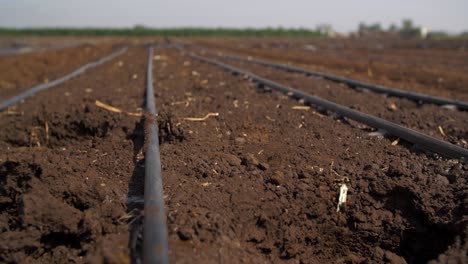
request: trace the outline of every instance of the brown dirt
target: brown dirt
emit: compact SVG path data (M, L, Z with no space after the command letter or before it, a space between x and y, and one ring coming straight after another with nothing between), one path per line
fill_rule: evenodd
M331 101L344 105L362 112L374 115L419 131L440 139L445 140L463 147L468 148L468 121L466 112L442 108L436 105L426 104L422 105L416 102L410 100L392 97L386 97L381 94L365 91L352 89L345 85L315 77L310 77L300 74L290 73L280 70L244 62L239 62L214 56L209 56L213 58L255 73L261 73L261 76L298 89Z
M51 81L70 73L82 65L96 60L110 53L111 49L111 45L100 45L95 47L87 46L55 50L48 50L12 56L0 57L0 100L6 99L35 85Z
M468 43L457 43L453 49L444 49L444 43L435 42L431 43L421 43L416 47L410 43L399 45L394 45L395 41L383 42L370 41L363 46L358 45L367 41L356 41L349 43L343 40L332 40L324 42L314 40L294 42L276 41L261 41L257 39L254 39L240 43L230 40L195 40L191 42L224 51L246 56L252 56L284 63L289 63L314 70L322 71L398 88L411 90L439 96L464 100L468 100L468 92L467 88L468 78L465 73L468 68ZM306 45L313 45L317 50L311 51L306 49ZM435 47L431 49L424 46Z
M0 262L33 263L55 263L93 261L98 262L104 258L116 261L127 256L128 227L127 220L133 218L133 212L127 211L131 204L140 200L127 192L132 182L132 175L137 169L138 156L141 146L134 143L141 132L139 118L110 112L95 106L95 99L131 112L136 112L143 102L146 51L142 48L133 48L124 55L60 86L29 99L15 110L18 114L2 114L0 122L3 129L0 135L2 152L0 157L1 193L2 200ZM123 61L123 66L119 66L117 61ZM143 177L136 173L133 177Z
M391 141L367 136L368 131L312 114L290 109L296 103L279 94L259 94L253 85L239 77L234 77L214 67L179 57L174 53L166 53L169 59L156 67L155 73L161 95L158 104L161 110L175 117L202 116L209 112L219 112L221 116L201 123L180 122L179 129L185 132L186 140L161 147L168 199L170 239L173 250L170 257L181 262L217 262L235 260L255 263L285 261L311 263L335 262L348 263L399 261L422 263L435 258L453 243L466 226L462 214L464 192L446 177L466 182L466 165L454 165L449 161L436 160L409 150L404 146L391 146ZM351 196L344 213L335 213L338 182L348 176ZM461 166L459 177L439 171L455 170L455 166ZM184 60L191 61L191 66L179 70ZM436 243L427 238L439 238Z
M395 139L369 136L372 129L314 112L291 109L300 104L277 92L266 92L244 78L191 59L175 50L156 50L159 59L154 61L155 97L160 117L158 121L169 234L170 260L176 263L277 263L416 263L457 261L461 263L467 262L467 165L424 153L404 142L394 146L390 143ZM129 263L129 240L141 219L144 156L142 152L144 121L138 117L116 114L95 106L94 101L98 100L130 112L135 112L142 106L147 54L143 48L132 47L127 54L58 87L34 96L12 111L0 113L0 154L0 262L13 263ZM363 95L333 83L337 101L345 96L365 111L376 113L429 133L435 126L449 117L455 120L452 128L444 127L450 140L456 143L466 138L467 125L463 118L464 112L452 112L383 97L368 97L384 105L394 101L400 110L395 113L373 104L362 107ZM313 83L326 84L321 80L257 68L258 73L306 90ZM340 212L336 213L336 198L339 186L345 182L349 188L348 201ZM202 117L210 112L220 113L201 122L187 121L184 117ZM428 119L433 114L435 119L418 123L418 118ZM327 96L330 89L319 91Z

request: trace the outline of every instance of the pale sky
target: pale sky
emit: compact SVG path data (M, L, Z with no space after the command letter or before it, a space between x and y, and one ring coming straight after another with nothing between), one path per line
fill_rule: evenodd
M269 26L298 27L315 28L316 24L329 23L339 32L347 32L357 29L359 22L371 23L380 22L385 28L393 22L400 26L403 18L411 18L415 25L424 26L434 30L445 30L455 33L468 30L468 0L290 0L286 1L264 0L170 0L164 1L154 0L0 0L0 27L131 27L138 24L154 27L250 27L256 28Z

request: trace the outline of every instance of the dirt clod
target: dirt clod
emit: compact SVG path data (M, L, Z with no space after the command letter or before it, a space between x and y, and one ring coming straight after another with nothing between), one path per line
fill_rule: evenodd
M285 177L284 173L281 171L275 171L270 177L268 182L269 182L275 185L282 185L284 183Z

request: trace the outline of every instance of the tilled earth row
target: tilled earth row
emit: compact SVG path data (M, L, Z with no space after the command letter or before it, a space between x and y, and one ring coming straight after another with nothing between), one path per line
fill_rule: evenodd
M405 99L394 97L387 97L384 95L363 90L352 89L346 85L340 84L317 77L309 77L302 74L292 73L281 70L245 62L240 62L215 56L208 56L210 57L252 72L257 73L261 76L325 99L333 102L338 103L359 111L377 116L396 123L419 131L442 140L445 140L468 149L468 116L467 112L450 109L430 104L421 104L417 102Z
M82 65L96 60L109 54L113 51L110 44L94 46L84 46L55 50L47 50L11 56L0 57L0 100L4 100L30 88L35 85L48 82L63 76L73 71Z
M275 92L266 92L243 77L233 75L216 67L193 60L176 49L156 49L154 60L155 99L159 114L158 123L169 234L170 260L176 263L265 263L282 261L288 263L386 263L424 263L431 260L466 260L467 239L467 166L455 160L446 160L414 150L404 142L392 146L393 139L369 136L369 128L314 112L294 109L301 104ZM0 148L7 150L0 153L0 208L0 258L2 262L42 263L85 262L128 263L130 230L142 219L141 209L142 201L144 120L139 116L113 112L95 105L95 99L130 113L140 112L143 101L147 52L142 48L133 47L127 53L60 86L39 94L0 116ZM287 80L304 89L314 82L310 77L290 76L261 69L258 73ZM378 97L379 102L395 102L403 120L407 115L402 109L409 107L417 114L420 109L411 103ZM349 187L347 203L337 212L337 191L343 183ZM466 122L451 129L444 127L447 136L466 129ZM398 118L391 113L379 108L385 118ZM356 95L346 94L335 97L347 96L354 99ZM360 99L353 103L362 107Z
M0 261L8 263L80 263L86 261L101 262L105 259L114 263L128 258L128 221L134 213L126 210L134 203L142 202L129 194L129 186L143 175L135 174L141 145L136 142L143 137L140 117L110 112L95 105L96 99L129 112L138 112L143 103L145 70L147 54L144 48L132 48L127 53L64 84L36 95L17 107L15 112L3 112L1 116L0 149L1 211L0 218Z
M460 71L466 70L467 65L466 43L459 43L458 47L445 48L427 43L422 43L418 46L395 46L382 40L376 43L368 40L368 47L358 47L341 43L340 40L328 40L322 43L310 39L301 41L281 40L277 40L271 39L266 41L257 39L248 41L242 40L238 43L235 41L223 41L224 44L229 44L230 47L255 49L269 51L277 53L283 52L288 53L292 51L301 52L307 57L318 56L328 56L334 59L341 59L348 64L357 61L365 65L366 64L375 70L373 63L392 65L397 65L403 68L410 66L423 66L424 69L430 69L434 67L441 69ZM205 40L204 43L212 43L215 41L209 41Z
M341 46L340 40L328 41L328 45L336 45L341 48L328 48L317 45L318 49L314 51L306 50L300 46L298 41L284 47L280 48L274 46L274 41L264 41L253 39L240 44L235 41L211 40L194 40L193 43L198 44L218 50L243 56L251 56L287 64L291 63L297 66L349 77L368 82L445 97L464 100L468 100L467 90L468 79L465 74L467 65L466 61L467 55L465 49L442 49L444 50L417 48L392 48L387 45L379 49L371 48L362 48L355 50ZM406 54L406 56L400 56L396 58L391 55L396 52ZM303 46L311 45L304 42ZM375 55L369 55L371 50ZM271 44L265 46L263 42ZM348 55L350 51L352 56Z
M163 127L170 138L162 141L161 152L165 178L172 259L182 262L273 262L284 261L309 263L338 262L356 263L385 261L420 263L436 258L451 246L452 250L448 254L463 256L463 246L458 241L466 236L465 192L467 167L455 161L439 160L410 151L406 146L393 146L389 140L369 136L368 131L324 116L292 109L297 103L278 93L263 93L247 80L211 66L180 56L177 52L161 51L160 60L155 66L157 101L162 116L168 120ZM351 188L345 210L336 213L336 194L341 183L345 183ZM187 121L184 117L203 117L208 113L220 114L200 122Z

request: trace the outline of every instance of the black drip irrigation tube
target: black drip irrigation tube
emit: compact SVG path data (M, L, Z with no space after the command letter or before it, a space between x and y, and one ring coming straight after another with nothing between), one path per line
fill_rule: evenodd
M457 107L458 109L466 111L468 110L468 102L433 96L425 94L401 90L401 89L387 87L368 83L344 77L334 75L292 66L260 60L246 58L239 56L210 51L203 48L205 52L230 59L247 62L274 68L291 72L295 72L304 74L323 78L332 81L346 84L353 87L360 87L379 93L387 94L391 96L405 98L419 102L424 102L439 105L452 105Z
M337 113L343 116L354 120L375 128L381 129L393 135L415 144L422 148L442 155L451 158L461 159L464 162L468 161L468 150L448 142L436 139L427 135L383 119L367 114L346 107L321 98L303 92L295 89L256 75L250 72L237 68L233 66L216 60L203 57L192 53L190 56L195 59L209 63L228 70L235 73L247 76L258 83L287 94L293 98L298 99L304 99L306 103L312 104Z
M82 74L89 69L93 68L109 61L122 54L127 51L127 46L97 61L86 64L77 69L71 73L60 78L52 81L48 83L37 85L18 95L8 99L0 103L0 111L2 111L8 107L13 105L39 92L53 87L63 83Z
M153 47L149 47L146 87L146 104L147 112L145 130L146 128L146 139L145 170L144 197L144 218L143 241L143 263L155 263L162 264L169 263L168 254L168 249L167 232L162 181L157 120L157 113L154 98L154 93L152 72L153 66Z
M50 51L64 49L69 48L73 48L90 45L95 46L96 44L92 42L86 42L80 43L82 42L78 43L72 43L62 44L50 46L34 47L26 46L17 48L13 48L1 49L0 52L0 57L11 56L22 54L30 53L33 52Z
M31 52L37 51L37 49L29 47L23 47L19 48L12 48L4 49L0 50L0 57L12 56L13 55L23 54Z

